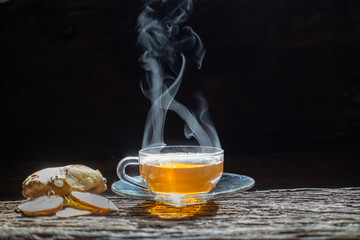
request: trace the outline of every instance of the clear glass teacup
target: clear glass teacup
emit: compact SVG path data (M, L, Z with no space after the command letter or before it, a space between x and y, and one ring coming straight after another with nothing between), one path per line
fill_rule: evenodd
M178 206L185 206L204 203L209 198L208 194L218 182L221 178L223 172L224 152L222 149L214 147L194 146L164 146L160 147L152 147L140 149L138 157L126 157L119 162L117 169L117 173L120 179L124 182L147 191L151 191L155 196L155 200L167 205ZM126 174L125 170L128 165L139 165L141 180L139 180ZM145 183L147 188L140 184Z

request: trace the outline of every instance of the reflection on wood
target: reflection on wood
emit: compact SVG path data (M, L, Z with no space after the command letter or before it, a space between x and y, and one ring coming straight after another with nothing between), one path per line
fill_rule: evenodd
M218 209L217 204L212 201L202 204L183 207L179 207L169 206L156 202L148 202L140 204L138 207L143 210L143 214L149 214L157 217L161 219L172 219L193 218L197 218L203 216L215 215Z

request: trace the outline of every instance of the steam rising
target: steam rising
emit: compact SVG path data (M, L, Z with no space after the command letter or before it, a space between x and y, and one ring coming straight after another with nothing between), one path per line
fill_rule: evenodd
M145 96L150 99L152 105L147 117L144 133L142 147L159 146L164 146L164 127L167 111L171 110L177 113L185 122L184 134L188 138L194 137L198 141L201 146L209 146L220 147L220 143L215 129L211 121L207 110L208 108L206 101L199 95L201 110L196 114L191 112L174 98L179 88L184 75L186 60L185 53L191 52L191 59L195 61L199 69L201 68L202 60L205 54L205 50L198 35L188 26L180 27L188 18L192 11L192 0L149 0L145 5L143 10L138 18L138 44L144 51L140 59L143 67L146 71L146 82L143 82L141 87Z

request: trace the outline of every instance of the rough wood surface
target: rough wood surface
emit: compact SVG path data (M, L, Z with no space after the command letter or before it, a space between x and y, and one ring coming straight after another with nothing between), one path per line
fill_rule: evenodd
M270 239L291 239L295 238L328 239L360 239L360 188L316 189L309 189L291 189L260 191L244 192L227 198L217 199L202 205L183 208L174 208L160 205L150 201L132 200L115 196L109 196L120 209L118 213L108 216L92 216L64 219L59 219L54 216L32 218L23 216L14 209L22 201L0 202L0 239L77 239L82 238L91 239L100 238L113 239L117 238L136 239L178 238L183 239L232 239L236 238L255 239L263 238Z

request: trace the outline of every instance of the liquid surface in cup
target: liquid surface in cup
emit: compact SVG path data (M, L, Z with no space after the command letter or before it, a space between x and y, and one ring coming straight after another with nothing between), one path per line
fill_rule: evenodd
M172 158L170 155L166 157L147 159L140 164L140 173L146 184L150 188L152 192L165 193L188 194L193 194L206 193L212 190L212 189L221 178L223 170L223 162L218 159L210 157L203 157L197 158L193 156L185 157L180 157L176 155Z

